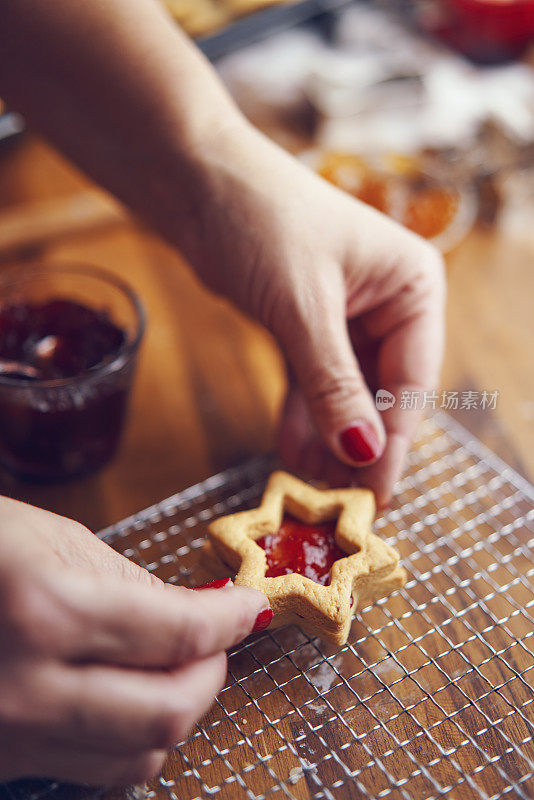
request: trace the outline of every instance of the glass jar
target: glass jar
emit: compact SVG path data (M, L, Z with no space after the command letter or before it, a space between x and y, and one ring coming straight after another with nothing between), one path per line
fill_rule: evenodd
M105 322L107 329L117 332L119 345L104 360L71 376L45 380L31 374L31 367L25 375L4 361L0 376L0 461L12 472L26 479L59 480L94 471L109 461L116 452L123 427L139 349L145 326L145 315L138 297L128 285L106 270L87 266L45 266L18 270L0 275L0 316L19 311L26 314L46 308L49 314L56 313L61 323L62 309L75 314L78 307L77 336L82 331L85 344L101 333L97 319ZM75 340L69 341L68 322L62 321L62 347L73 348ZM60 337L46 336L38 345L45 348ZM4 319L0 337L9 335L9 323ZM84 330L82 320L87 319L88 328Z

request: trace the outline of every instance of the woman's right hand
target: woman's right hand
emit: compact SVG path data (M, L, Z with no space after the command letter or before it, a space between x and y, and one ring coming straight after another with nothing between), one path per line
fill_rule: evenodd
M209 707L226 680L226 651L250 633L259 613L268 606L265 596L252 589L231 586L199 592L164 583L113 550L78 523L6 498L0 498L0 781L35 776L100 785L117 785L144 781L161 771L167 749L185 737Z
M191 262L208 285L233 300L268 328L277 340L289 368L289 388L280 423L279 448L283 460L291 470L336 486L363 485L374 491L379 508L389 504L426 399L437 387L443 352L445 283L442 257L433 246L399 224L319 177L240 119L208 139L197 155L197 211L181 229ZM379 411L374 399L378 389L389 395L390 407ZM405 403L402 398L414 396L416 403Z

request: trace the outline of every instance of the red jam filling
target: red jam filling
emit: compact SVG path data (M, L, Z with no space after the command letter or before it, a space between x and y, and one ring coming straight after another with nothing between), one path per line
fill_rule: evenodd
M106 311L93 309L69 300L55 299L41 304L21 303L3 307L0 311L0 358L9 361L13 361L33 369L37 380L51 380L77 377L89 370L112 359L125 341L125 332L113 323Z
M107 462L116 451L125 412L132 365L126 365L107 375L99 374L98 368L114 361L127 338L126 331L116 325L105 310L94 309L67 299L52 299L41 303L20 302L0 307L0 363L7 378L20 380L20 386L0 385L0 462L19 475L34 479L57 479L92 471ZM54 381L59 379L68 380L67 384L51 388L41 386L40 381ZM84 382L85 376L94 374L94 380Z
M266 551L267 566L266 577L276 577L293 573L298 573L322 585L327 585L330 579L331 570L334 562L348 555L335 543L335 532L337 521L333 520L321 524L309 525L286 513L278 531L260 538L255 542Z

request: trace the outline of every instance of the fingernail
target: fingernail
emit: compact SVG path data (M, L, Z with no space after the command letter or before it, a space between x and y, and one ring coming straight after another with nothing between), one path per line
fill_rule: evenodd
M359 421L354 423L343 432L340 437L342 446L347 456L354 461L360 463L367 463L373 461L379 457L383 451L383 447L374 428L367 422L363 421Z
M257 617L253 628L251 632L259 632L265 630L271 622L273 618L273 612L271 608L267 608L260 612Z
M350 606L348 607L352 608L354 604L354 599L352 595L351 594L350 601Z
M193 588L194 590L213 589L223 588L232 582L232 579L229 577L225 578L217 579L207 583L194 587Z

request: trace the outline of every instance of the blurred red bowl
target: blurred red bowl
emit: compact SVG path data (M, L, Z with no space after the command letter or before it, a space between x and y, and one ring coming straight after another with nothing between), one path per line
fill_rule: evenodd
M450 44L473 60L483 63L496 63L519 57L534 40L534 0L441 0L438 6L433 8L437 13L425 17L429 28Z

